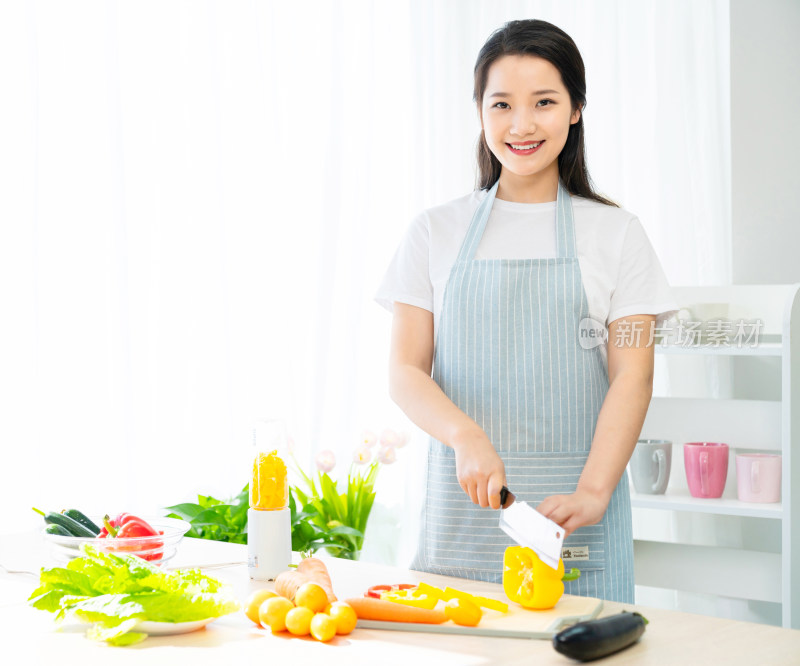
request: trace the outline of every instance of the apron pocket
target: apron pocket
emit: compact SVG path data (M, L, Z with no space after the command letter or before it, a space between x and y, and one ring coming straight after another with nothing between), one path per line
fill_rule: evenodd
M423 570L458 576L498 581L502 571L502 559L504 550L510 540L499 528L499 512L479 507L473 504L457 482L454 451L433 439L429 448L424 518L420 538L420 552L413 565Z
M534 509L548 496L570 494L574 492L588 456L587 452L556 453L538 452L499 452L505 466L508 487L515 494L517 501L524 501ZM563 541L562 556L565 569L577 568L583 571L603 571L607 566L607 529L605 514L599 523L579 528Z

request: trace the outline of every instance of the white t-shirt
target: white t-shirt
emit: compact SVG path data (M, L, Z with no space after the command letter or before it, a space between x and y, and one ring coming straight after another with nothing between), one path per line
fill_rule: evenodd
M656 327L678 310L661 265L638 218L628 211L580 197L571 196L578 257L591 318L606 325L624 316L640 314L656 315ZM475 189L470 194L424 211L414 218L391 263L374 299L391 312L394 301L422 307L434 314L434 336L438 331L445 285L475 211L488 191ZM556 257L555 202L539 203L511 202L495 198L485 230L474 259L517 259Z

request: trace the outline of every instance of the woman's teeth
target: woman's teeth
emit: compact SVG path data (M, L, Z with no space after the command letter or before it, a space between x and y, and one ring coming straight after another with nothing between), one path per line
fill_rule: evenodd
M507 144L512 151L516 154L523 155L528 155L532 154L537 151L540 146L544 143L544 139L540 141L523 144Z

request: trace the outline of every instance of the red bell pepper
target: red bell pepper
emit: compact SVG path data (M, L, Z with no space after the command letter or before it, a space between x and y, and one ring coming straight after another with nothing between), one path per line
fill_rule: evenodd
M158 531L142 519L131 514L121 513L113 521L106 515L103 520L104 526L97 538L131 538L155 536L163 535L163 531ZM137 543L116 546L108 550L132 552L143 559L150 561L161 559L163 555L161 552L141 554L137 551L157 549L163 546L163 540L144 540Z
M145 521L134 516L129 516L122 522L117 534L117 538L135 537L144 536L155 536L159 533Z
M103 526L100 532L97 536L97 538L106 538L110 536L112 538L116 535L117 531L115 521L110 520L108 514L103 517Z
M418 586L411 584L394 584L392 585L375 585L370 587L364 594L365 597L380 598L382 593L389 592L393 592L401 590L409 590Z

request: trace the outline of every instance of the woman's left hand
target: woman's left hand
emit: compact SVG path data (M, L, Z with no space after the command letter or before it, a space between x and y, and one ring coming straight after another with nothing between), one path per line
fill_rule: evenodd
M607 508L608 500L588 491L580 489L569 495L554 495L546 498L536 507L538 511L564 528L565 532L565 538L580 527L595 524L601 520Z

